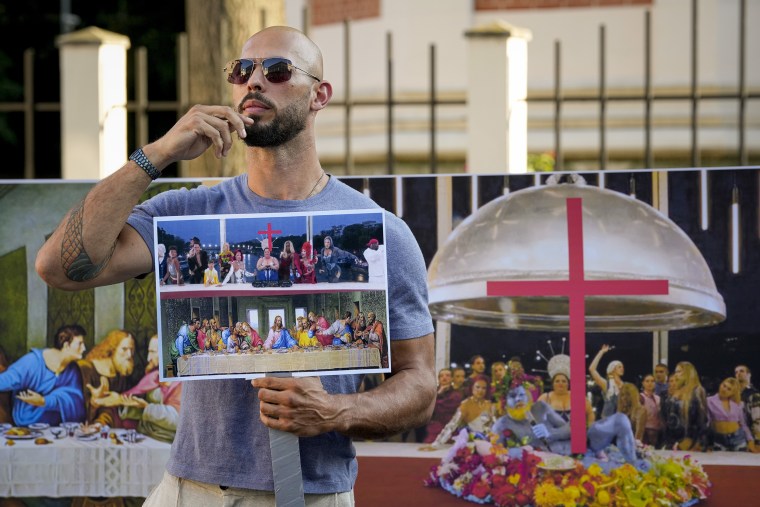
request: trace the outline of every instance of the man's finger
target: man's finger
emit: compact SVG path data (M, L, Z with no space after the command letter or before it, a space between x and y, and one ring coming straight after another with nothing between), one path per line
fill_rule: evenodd
M258 393L259 401L277 405L295 406L294 395L289 391L283 391L267 389L260 389Z
M254 388L262 389L281 390L287 389L294 385L295 379L291 378L275 377L262 377L260 378L254 379L250 382Z

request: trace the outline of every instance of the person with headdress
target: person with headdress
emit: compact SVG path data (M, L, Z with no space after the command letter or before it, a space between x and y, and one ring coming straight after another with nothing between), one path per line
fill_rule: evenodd
M566 421L570 421L571 394L570 389L570 359L568 355L564 354L556 354L548 361L548 373L551 380L552 390L544 393L537 400L547 403L553 409ZM585 398L586 425L589 427L595 422L595 414L589 400Z
M607 379L605 379L598 373L597 368L602 356L612 349L606 343L596 355L589 367L589 372L595 382L601 390L603 394L604 404L602 410L601 419L617 412L618 395L623 384L622 376L624 373L624 367L622 362L618 360L614 360L609 363L607 367Z
M454 415L430 444L420 448L420 450L435 450L447 444L458 430L465 427L470 431L478 433L486 433L493 423L495 414L493 405L487 396L488 390L488 381L483 377L475 379L472 383L471 395L460 404Z
M316 283L316 277L315 266L317 262L317 259L314 255L311 243L306 240L301 247L300 257L294 258L294 263L296 267L296 283Z

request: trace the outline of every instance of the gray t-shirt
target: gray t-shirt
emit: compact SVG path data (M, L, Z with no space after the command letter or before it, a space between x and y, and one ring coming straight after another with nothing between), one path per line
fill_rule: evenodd
M191 380L183 386L180 418L167 469L173 475L202 482L244 488L273 491L273 485L268 430L260 421L257 393L249 381L240 379ZM153 254L153 216L297 212L379 208L372 200L333 178L319 194L302 201L275 200L260 197L248 188L246 173L213 186L166 191L135 207L127 222L139 232ZM386 211L386 236L387 240L390 340L418 338L434 331L427 305L426 267L419 247L412 233L402 220ZM305 493L332 493L352 490L357 474L355 450L349 438L334 431L313 437L299 439ZM320 378L328 393L356 393L362 379L361 375L332 375Z

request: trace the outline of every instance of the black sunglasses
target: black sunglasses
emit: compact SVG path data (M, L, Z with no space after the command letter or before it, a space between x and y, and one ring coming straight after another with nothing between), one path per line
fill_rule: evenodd
M321 81L321 79L306 71L296 66L290 60L283 58L276 57L272 58L267 58L258 61L253 59L238 59L228 62L224 69L227 74L227 81L232 84L243 84L247 82L254 71L257 64L261 65L263 74L268 81L272 83L281 83L289 81L292 76L292 69L300 70L317 81Z

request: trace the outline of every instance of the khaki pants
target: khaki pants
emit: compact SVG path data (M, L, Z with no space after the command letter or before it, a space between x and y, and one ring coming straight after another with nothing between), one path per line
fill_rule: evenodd
M165 472L163 479L151 492L143 505L149 507L251 507L276 506L274 492L243 489L230 487L223 490L219 485L213 485L176 477ZM305 494L305 505L312 507L354 507L353 491L341 493L327 494Z

